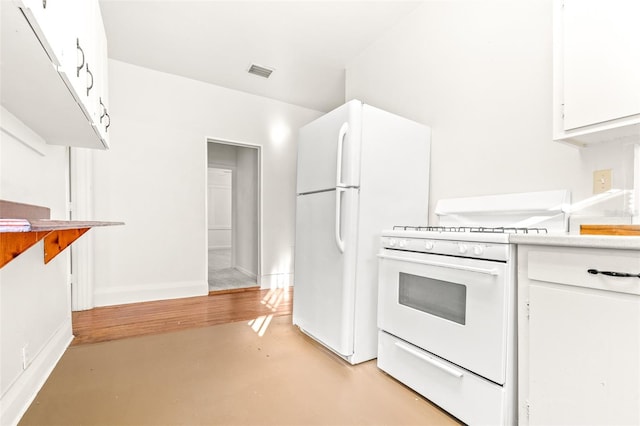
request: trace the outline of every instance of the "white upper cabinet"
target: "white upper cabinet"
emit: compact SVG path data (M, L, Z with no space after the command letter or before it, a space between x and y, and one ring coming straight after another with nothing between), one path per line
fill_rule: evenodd
M91 119L90 105L87 90L91 85L91 79L87 65L90 57L95 55L94 50L91 46L93 42L93 36L90 31L93 21L88 19L92 14L93 2L80 0L67 0L68 8L67 19L70 21L65 29L59 28L63 34L64 43L63 52L63 60L58 70L66 84L70 87L72 93L79 103L87 117Z
M2 105L35 131L49 143L59 145L104 149L109 147L106 124L108 93L106 37L99 7L98 0L14 0L2 2L2 18L3 34L1 66Z
M100 71L95 77L94 83L95 87L93 100L96 110L95 120L98 131L107 148L109 145L109 130L110 124L109 105L108 82L107 45L107 39L105 30L103 25L95 26L96 48L96 59L95 68ZM102 22L102 18L100 8L96 7L94 11L97 22Z
M640 141L640 24L640 0L556 0L554 12L554 139L573 143L581 146L610 141Z
M68 2L64 1L38 0L19 0L18 3L38 38L42 44L54 65L59 66L62 60L63 38L63 29L66 27L60 27L60 22L64 20L68 9Z

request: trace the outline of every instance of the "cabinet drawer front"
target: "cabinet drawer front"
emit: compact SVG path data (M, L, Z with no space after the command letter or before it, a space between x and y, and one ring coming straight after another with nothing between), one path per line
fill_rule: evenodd
M535 281L542 281L595 289L640 295L640 277L622 277L610 276L600 273L594 274L587 271L594 270L601 272L627 273L636 275L640 274L640 252L627 250L609 250L570 248L542 248L530 249L527 259L528 278Z
M506 393L502 387L486 380L404 341L384 332L379 331L378 367L456 417L468 424L489 424L493 425L508 424L504 412Z

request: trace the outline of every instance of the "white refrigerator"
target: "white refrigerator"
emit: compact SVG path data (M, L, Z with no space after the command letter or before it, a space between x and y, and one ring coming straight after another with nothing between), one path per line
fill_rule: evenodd
M377 258L381 231L396 225L426 225L428 220L430 145L430 128L423 125L365 104L357 100L353 100L301 128L299 133L297 165L297 185L293 304L293 324L353 365L377 357Z

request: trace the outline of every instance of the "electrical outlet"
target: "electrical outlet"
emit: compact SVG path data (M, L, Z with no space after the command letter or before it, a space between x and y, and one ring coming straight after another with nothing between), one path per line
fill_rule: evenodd
M611 169L607 169L601 170L594 171L593 176L593 194L597 194L605 192L612 188L612 173Z

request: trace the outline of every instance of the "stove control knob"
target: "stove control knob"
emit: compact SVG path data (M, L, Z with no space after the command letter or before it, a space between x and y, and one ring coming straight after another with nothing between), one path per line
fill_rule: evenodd
M428 250L432 250L434 247L434 243L431 241L426 241L424 245L425 249Z
M458 252L461 254L465 254L467 252L468 248L466 244L459 244L458 247Z
M399 247L402 248L406 247L407 243L407 240L400 240L399 243Z
M483 247L479 245L475 245L473 248L473 251L474 255L479 256L483 254L484 253L484 249Z
M396 240L392 238L390 239L389 240L389 246L394 247L396 244Z

